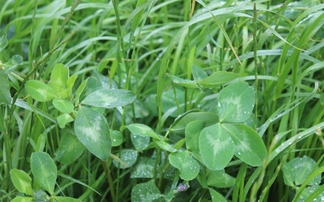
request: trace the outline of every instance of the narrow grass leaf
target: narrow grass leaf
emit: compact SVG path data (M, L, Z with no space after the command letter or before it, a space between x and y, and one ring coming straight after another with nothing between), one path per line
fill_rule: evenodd
M234 143L229 134L227 130L224 129L220 123L204 128L201 132L199 136L199 147L200 153L204 162L208 169L213 170L220 170L224 168L229 163L232 158L234 154Z
M105 162L109 158L110 154L111 146L111 142L108 125L106 118L98 112L86 107L80 106L78 112L77 116L75 120L74 127L75 133L80 142L93 154Z
M219 71L211 74L211 75L204 79L199 81L197 81L197 83L204 87L208 87L206 88L212 87L216 87L220 85L222 85L231 81L237 78L238 78L238 74L230 72L220 71Z
M214 20L219 27L226 40L230 47L236 58L240 64L241 66L242 64L238 56L232 43L230 38L227 33L225 28L222 25L219 19L212 13L204 2L200 0L195 0L205 8L208 9L209 12L212 16Z
M1 85L0 92L0 103L4 103L8 105L10 104L11 100L10 90L8 80L8 75L2 70L0 70L0 87Z
M279 155L283 154L281 153L283 152L293 144L297 143L308 137L312 135L317 131L321 131L324 127L324 122L322 122L318 124L305 130L290 138L284 142L279 145L270 155L269 162L270 162Z
M188 181L192 180L197 177L198 173L199 173L200 167L197 161L191 156L189 152L185 151L181 152L179 152L171 153L169 156L169 160L170 164L176 168L180 171L180 176L183 180Z
M43 152L34 152L36 153L32 153L30 160L31 168L31 170L33 174L35 182L43 189L47 191L52 195L53 195L57 176L57 168L52 158L47 153Z
M10 172L10 177L12 182L17 190L22 193L29 195L33 195L32 180L30 176L25 172L23 170L13 169Z
M54 89L48 85L40 81L36 80L31 80L26 82L25 86L28 93L32 98L40 102L44 102L52 100L56 97L56 93Z
M49 120L53 123L56 123L56 121L54 117L53 117L49 114L39 109L33 105L26 102L22 100L16 100L15 105L24 109L29 110L27 111L32 111L38 114L39 115L40 115L48 120Z
M255 130L248 126L243 124L234 124L224 123L223 125L222 123L223 130L227 131L227 134L231 136L231 137L234 142L235 148L235 156L237 157L249 165L254 166L260 166L267 155L267 151L264 142Z
M8 44L7 35L8 34L4 33L0 35L0 53Z
M238 82L230 85L223 89L220 94L218 101L218 109L221 122L243 122L247 120L251 116L254 106L255 98L255 94L253 88L249 86L246 82Z
M159 199L161 196L161 194L159 190L156 186L154 180L152 180L145 183L140 183L134 186L134 187L132 190L131 197L131 201L134 202L150 202Z
M101 88L86 96L86 97L82 102L82 104L86 104L92 106L101 107L109 109L111 108L120 107L130 104L134 102L136 98L135 94L127 90L117 89L113 89Z

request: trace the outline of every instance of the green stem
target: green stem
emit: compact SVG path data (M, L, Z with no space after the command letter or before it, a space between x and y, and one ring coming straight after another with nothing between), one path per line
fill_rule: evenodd
M110 173L111 173L106 161L102 161L102 163L105 173L105 175L107 179L109 185L111 196L113 202L118 202L117 198L116 198L114 185L112 177Z
M254 28L253 37L254 49L254 53L255 71L255 106L255 129L257 128L258 118L258 85L259 87L258 80L258 66L257 49L257 23L256 25L257 19L257 15L256 4L254 1L254 11L253 22Z

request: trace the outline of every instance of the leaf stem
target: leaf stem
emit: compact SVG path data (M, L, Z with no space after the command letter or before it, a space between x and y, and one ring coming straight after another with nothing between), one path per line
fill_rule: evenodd
M113 202L118 202L117 198L116 198L114 185L112 177L110 173L111 173L108 164L107 166L107 161L102 161L103 169L104 167L105 175L106 177L108 182L111 195L112 201Z

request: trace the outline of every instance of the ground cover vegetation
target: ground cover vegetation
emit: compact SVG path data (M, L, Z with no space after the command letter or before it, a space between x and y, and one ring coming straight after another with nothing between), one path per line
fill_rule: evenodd
M323 163L324 67L324 3L320 0L283 1L277 0L244 1L234 0L223 1L209 0L145 0L68 0L64 1L38 0L33 1L13 0L0 2L0 200L5 201L170 201L240 201L324 201Z

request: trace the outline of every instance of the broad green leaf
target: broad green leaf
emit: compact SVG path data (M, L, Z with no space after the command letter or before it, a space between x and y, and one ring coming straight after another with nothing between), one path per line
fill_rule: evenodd
M82 200L69 197L65 197L55 196L55 201L60 202L82 202Z
M70 164L80 157L84 150L84 146L82 144L77 138L77 137L73 135L68 133L64 133L62 136L59 146L59 147L56 153L56 157L59 162L66 165Z
M157 139L161 139L160 138L149 126L142 124L131 124L125 127L128 128L132 133L136 135L140 135L150 137Z
M115 166L120 168L123 169L131 167L136 163L138 155L138 152L136 150L128 149L123 149L115 156L119 157L119 158L124 164L119 163L118 161L114 159L113 162L113 163Z
M195 65L192 65L192 74L195 81L203 80L204 79L208 77L207 73L202 69L199 67Z
M22 64L23 60L22 56L18 55L15 55L11 58L5 63L3 65L5 69L6 73L9 73L15 70L16 67Z
M189 122L186 127L185 132L186 148L191 151L199 151L199 145L198 141L200 132L204 129L205 125L205 122L200 120L196 120L196 121Z
M99 80L97 78L93 77L88 77L85 81L85 87L84 85L83 89L79 89L83 91L82 92L80 96L80 100L82 100L91 93L99 89L102 89L103 87Z
M0 35L0 52L8 45L7 34L6 33L2 33L4 34Z
M293 200L293 202L323 202L324 200L324 185L320 185L322 186L309 186L304 189L303 189L302 193L298 199L297 200ZM297 191L299 188L300 187L297 187Z
M35 200L31 197L27 197L17 196L12 200L9 202L32 202Z
M52 100L56 97L56 94L53 88L42 82L37 80L29 80L31 81L27 81L25 85L27 91L30 96L34 99L41 102L44 102Z
M31 166L31 170L33 174L35 182L43 189L47 191L52 195L54 194L54 189L56 181L57 175L57 168L52 158L47 153L43 152L35 152L31 154L30 162Z
M174 83L184 87L191 88L199 88L199 87L196 83L196 82L191 80L185 79L183 79L179 77L173 75L169 75L171 78L173 82Z
M62 114L57 117L57 121L60 128L65 128L66 124L67 124L73 121L74 120L70 115L65 113L66 114Z
M35 191L33 196L34 200L32 201L39 202L47 202L49 201L49 197L45 191L41 189L36 191Z
M112 146L120 146L118 145L122 144L123 140L123 136L121 132L120 131L112 130L111 129L110 134Z
M5 103L5 104L9 105L11 101L10 89L8 81L8 76L4 71L0 69L0 87L1 85L0 90L0 103Z
M288 163L284 163L282 170L283 170L284 178L284 183L289 186L294 187L297 185L301 185L312 172L316 167L316 162L311 158L307 156L302 156L304 157L299 157L295 158ZM314 178L307 184L310 186L317 186L320 184L321 180L321 175L319 175Z
M77 75L72 75L72 76L68 78L66 82L67 88L71 89L71 91L77 78Z
M230 72L220 71L219 71L211 74L211 75L204 79L199 81L197 81L197 83L204 87L216 87L220 85L222 85L231 81L237 78L238 78L238 74Z
M91 109L86 107L80 106L74 123L74 127L75 133L77 137L84 146L93 154L105 162L109 158L110 154L111 146L111 142L108 125L106 118L100 113Z
M235 156L237 157L249 165L254 166L259 166L261 165L263 160L267 155L267 151L264 143L262 139L255 130L254 130L250 127L246 125L240 124L227 124L226 123L222 124L222 126L227 132L230 135L234 142L235 146Z
M95 78L98 80L102 87L110 89L118 89L118 85L115 82L115 81L106 76L99 73L97 72L99 71L95 71L94 74Z
M127 112L127 116L138 119L139 118L144 118L150 115L150 112L147 105L144 105L144 103L137 99L136 98L135 102L130 105L125 106L125 111Z
M227 202L227 200L223 197L225 196L223 196L219 193L213 189L211 188L209 188L209 190L212 200L212 202Z
M133 167L131 173L131 178L153 178L154 176L154 172L155 160L151 158L145 157L139 157L136 163Z
M101 107L111 109L109 108L121 107L129 104L135 101L136 97L137 96L133 93L127 90L117 89L113 89L101 88L89 94L82 102L82 104L86 104L92 106Z
M180 171L180 176L183 180L188 181L193 180L198 175L200 168L199 164L198 163L195 159L193 159L189 152L185 151L183 152L179 152L171 153L169 156L169 160L170 164L176 168Z
M213 186L219 188L223 188L232 187L235 183L235 178L227 174L226 174L224 170L217 170L215 171L210 171L208 174L207 178L207 182L208 186Z
M55 89L56 93L58 93L65 89L66 87L67 82L69 75L69 69L62 64L56 64L53 69L51 75L50 83L53 88Z
M65 88L67 89L64 89L58 93L57 92L57 97L64 98L71 98L72 96L71 92L70 94L71 90L72 89Z
M214 124L218 122L218 118L214 113L206 112L189 112L191 113L187 113L184 115L180 115L175 121L172 125L169 130L173 132L174 133L184 133L186 128L187 124L193 121L200 120L198 121L203 121L207 127L208 126Z
M29 195L33 195L33 191L34 192L32 188L32 183L31 185L32 180L30 176L25 172L23 170L13 169L10 172L10 174L11 180L17 190L22 193Z
M223 89L220 93L219 99L218 100L218 104L219 118L221 122L243 122L247 120L251 116L254 105L255 99L255 94L253 88L249 86L246 82L237 82L230 85Z
M199 136L199 147L200 153L205 164L210 170L220 170L224 168L229 163L233 156L234 152L234 143L229 134L228 131L223 128L220 123L204 128L201 132Z
M162 197L160 192L158 188L156 186L153 179L150 181L145 183L141 183L134 186L132 190L131 197L131 201L134 202L151 202L158 199Z
M55 98L52 102L55 108L60 111L60 112L69 114L70 113L74 111L74 106L71 101L65 99L59 98Z
M130 135L132 143L138 152L139 151L145 150L148 145L149 145L150 141L150 137L136 134L131 133L133 134Z
M162 141L157 141L155 142L162 150L167 151L172 153L177 151L177 149L173 147L173 146L166 142L161 140Z

